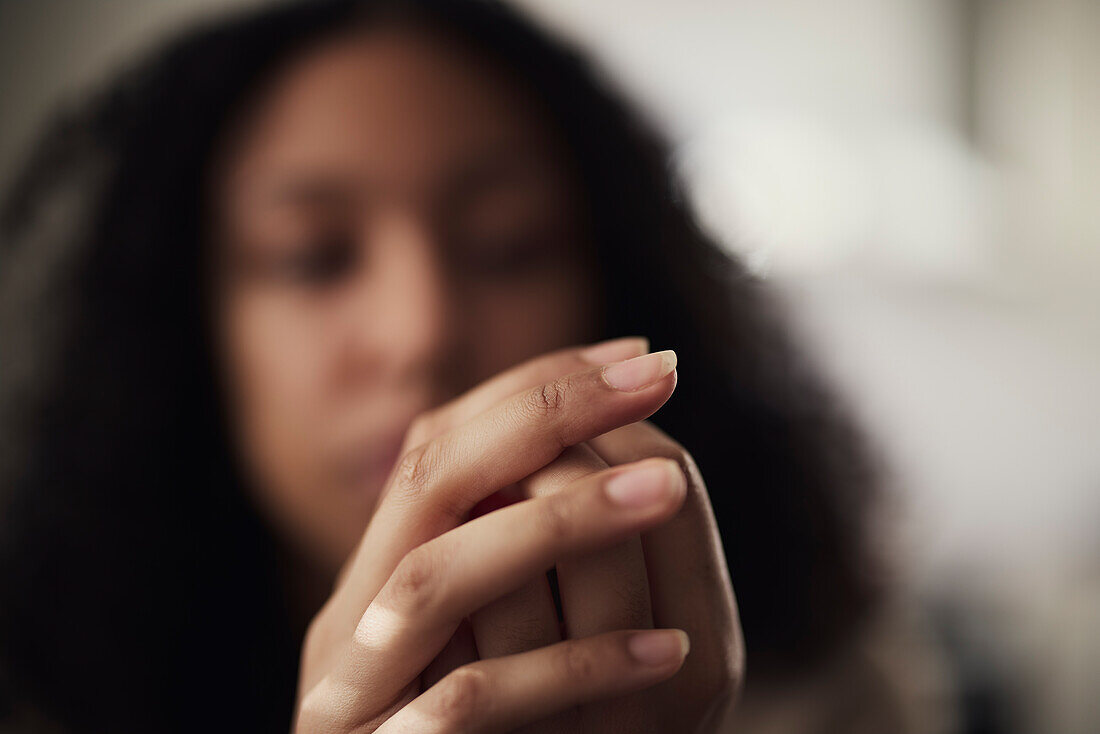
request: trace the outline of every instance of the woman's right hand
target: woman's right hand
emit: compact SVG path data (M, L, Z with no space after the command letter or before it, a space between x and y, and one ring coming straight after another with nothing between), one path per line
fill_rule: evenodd
M459 664L439 677L428 670L468 617L560 562L618 543L674 517L684 501L687 481L676 461L654 458L591 473L512 505L467 521L471 508L494 492L521 482L558 459L567 448L648 417L668 399L675 386L674 362L667 353L646 355L617 366L617 375L597 366L515 392L535 375L560 375L564 364L585 364L576 350L567 350L508 371L414 423L405 444L408 449L390 477L373 518L334 593L312 623L303 650L295 728L300 732L440 732L509 730L579 704L636 691L671 677L680 668L688 648L685 634L678 630L621 630L561 642L510 655L478 661L472 643L449 656ZM607 491L611 479L634 472L634 480L614 484L635 487L633 495ZM453 427L439 435L437 424L441 419Z

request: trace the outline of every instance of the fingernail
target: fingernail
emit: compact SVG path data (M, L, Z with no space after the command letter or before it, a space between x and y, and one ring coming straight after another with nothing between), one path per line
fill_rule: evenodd
M690 648L690 641L686 633L679 629L645 631L632 634L627 642L627 648L629 653L636 661L645 665L656 666L682 661L688 653Z
M603 377L606 383L614 389L626 392L634 392L650 385L670 374L676 368L677 360L675 352L670 349L637 357L609 365L603 369Z
M583 359L593 364L602 364L624 360L644 354L649 351L649 340L644 337L624 337L605 341L592 345L580 351L579 356Z
M667 460L646 461L631 469L615 474L606 481L605 491L613 503L626 507L639 508L662 501L671 494L682 474L679 468L674 462Z

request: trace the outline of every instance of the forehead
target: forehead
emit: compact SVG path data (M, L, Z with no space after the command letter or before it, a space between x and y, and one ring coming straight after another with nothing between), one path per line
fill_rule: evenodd
M425 194L442 178L478 159L530 156L549 152L551 138L530 100L498 69L442 37L411 29L394 28L355 32L323 44L287 67L269 86L253 106L231 142L226 183L235 188L254 186L286 177L333 176L377 190Z

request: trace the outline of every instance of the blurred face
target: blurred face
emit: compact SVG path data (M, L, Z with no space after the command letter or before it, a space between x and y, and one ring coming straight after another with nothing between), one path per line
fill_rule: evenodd
M495 70L441 39L412 30L367 31L328 42L289 66L268 88L234 132L216 169L214 192L218 326L225 381L242 458L262 509L296 549L330 569L337 568L359 539L397 454L405 429L414 416L526 357L589 338L592 314L587 247L564 158L530 103Z

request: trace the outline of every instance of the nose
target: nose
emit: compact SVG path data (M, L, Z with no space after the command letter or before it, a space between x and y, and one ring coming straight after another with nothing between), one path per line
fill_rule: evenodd
M355 303L353 307L354 338L359 356L377 366L389 382L397 380L415 380L435 373L447 347L449 310L448 285L440 255L441 251L430 228L412 217L390 216L372 225L367 237L363 276L357 280Z

